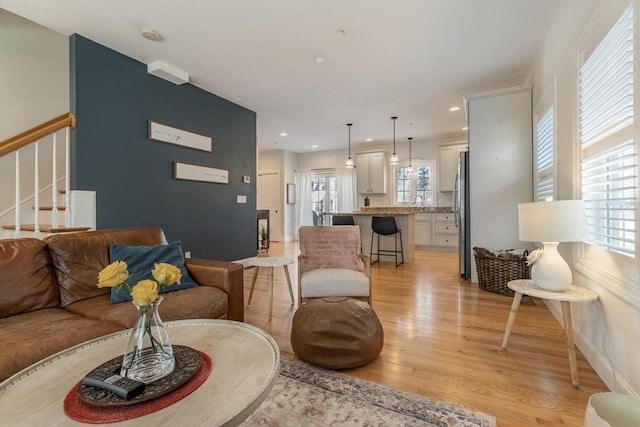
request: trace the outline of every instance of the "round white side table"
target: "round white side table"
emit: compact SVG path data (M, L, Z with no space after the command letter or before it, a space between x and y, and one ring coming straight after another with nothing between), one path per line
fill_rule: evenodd
M294 300L292 287L288 267L288 265L294 263L293 259L285 257L255 257L245 260L245 264L247 265L256 267L253 277L248 301L248 305L250 305L255 285L259 270L261 267L265 267L269 268L268 278L269 300L269 321L272 317L273 291L273 268L279 266L283 266L289 290L292 305L294 304Z
M502 344L503 349L507 348L508 341L523 294L543 299L560 301L562 309L564 329L568 351L569 361L572 383L576 389L579 385L572 322L570 308L570 302L585 302L597 300L598 296L594 291L574 285L570 285L568 289L558 292L550 291L538 288L532 280L526 279L521 280L515 280L508 282L508 287L515 292Z

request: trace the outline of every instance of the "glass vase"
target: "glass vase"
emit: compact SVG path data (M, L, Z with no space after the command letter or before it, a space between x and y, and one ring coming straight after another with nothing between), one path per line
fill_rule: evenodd
M158 307L164 298L160 297L152 303L142 306L135 305L139 314L138 319L130 337L123 359L120 375L146 383L150 383L171 374L175 367L175 360L169 336L158 312Z

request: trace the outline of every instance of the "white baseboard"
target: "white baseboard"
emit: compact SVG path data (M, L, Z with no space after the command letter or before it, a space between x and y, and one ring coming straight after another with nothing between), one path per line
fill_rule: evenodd
M639 397L633 388L615 369L608 356L597 349L586 337L580 329L574 323L573 327L574 331L574 341L576 346L581 352L608 388L611 391L632 396ZM548 300L544 300L545 304L560 325L563 325L561 308L560 304L552 302Z

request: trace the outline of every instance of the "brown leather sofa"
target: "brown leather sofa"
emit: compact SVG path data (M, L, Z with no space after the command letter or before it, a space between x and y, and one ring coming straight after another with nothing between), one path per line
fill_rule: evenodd
M0 374L0 381L46 357L87 340L133 327L137 318L137 311L131 302L110 304L110 288L97 288L97 275L109 262L108 244L135 245L154 245L167 243L163 230L156 227L110 229L81 233L54 235L44 239L26 238L0 240ZM168 321L189 318L244 320L243 285L243 269L241 264L188 258L185 264L189 274L199 286L162 294L164 298L159 310L162 321Z

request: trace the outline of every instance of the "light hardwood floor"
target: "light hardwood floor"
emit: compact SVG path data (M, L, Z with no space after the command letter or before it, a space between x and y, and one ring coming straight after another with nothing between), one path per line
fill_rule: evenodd
M469 281L459 278L457 252L417 250L413 261L398 268L391 261L372 265L373 306L383 325L385 336L384 347L379 357L366 367L343 371L347 374L494 415L499 426L582 426L585 407L590 394L608 389L578 350L577 357L580 385L579 389L572 388L563 330L541 300L523 299L506 351L500 348L512 298L483 291ZM267 268L260 271L251 306L245 306L245 322L259 327L274 336L284 357L295 358L290 342L291 321L298 304L291 305L283 269L277 266L274 272L274 295L273 318L268 320ZM270 256L298 257L296 243L271 243ZM245 274L245 304L248 298L253 269L246 269ZM294 263L290 268L292 285L297 296L297 267Z

